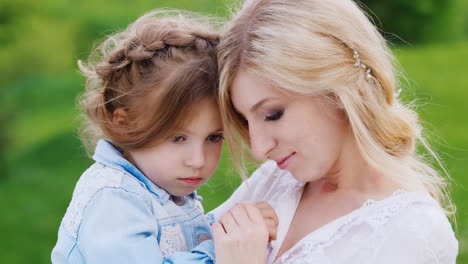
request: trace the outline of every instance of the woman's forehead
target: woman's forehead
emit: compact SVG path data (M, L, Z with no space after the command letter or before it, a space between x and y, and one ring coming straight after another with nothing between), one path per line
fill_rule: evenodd
M270 98L278 98L286 96L266 81L254 74L249 72L241 71L236 76L231 87L231 98L236 109L240 111L245 111L249 110L263 100Z

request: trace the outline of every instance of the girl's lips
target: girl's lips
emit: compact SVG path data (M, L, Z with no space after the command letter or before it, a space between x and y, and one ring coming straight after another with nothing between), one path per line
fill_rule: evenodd
M197 185L201 184L201 183L203 179L204 178L193 177L191 178L179 178L179 180L187 184L192 185Z
M297 152L294 152L285 158L279 161L277 161L277 165L280 169L284 170L288 167L291 162L292 158L296 153Z

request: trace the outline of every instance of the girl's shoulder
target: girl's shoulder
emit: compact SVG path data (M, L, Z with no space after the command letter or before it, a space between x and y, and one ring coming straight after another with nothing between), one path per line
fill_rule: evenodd
M147 196L149 193L145 185L127 172L126 171L117 169L98 162L97 162L92 165L82 174L75 187L73 194L73 198L82 199L86 199L90 198L103 189L107 188L122 189L123 191L132 192L141 196Z
M131 193L138 196L148 207L152 207L152 200L151 195L142 183L124 171L110 167L98 162L96 162L87 169L81 176L77 183L73 192L72 198L61 224L69 234L76 234L80 224L83 219L84 213L87 206L97 195L99 193L106 190L114 190L112 195Z

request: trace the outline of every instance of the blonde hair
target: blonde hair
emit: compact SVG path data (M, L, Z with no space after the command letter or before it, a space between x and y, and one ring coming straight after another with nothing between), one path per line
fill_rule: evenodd
M370 165L388 175L392 175L394 180L406 186L426 189L446 210L449 214L455 211L447 190L447 180L438 173L416 150L418 141L434 157L441 167L446 172L438 157L431 149L422 135L422 129L416 113L408 107L400 104L394 94L398 87L397 78L396 62L384 39L356 3L350 0L248 0L231 20L221 38L218 56L220 71L220 90L219 99L222 116L226 125L225 136L228 142L236 167L242 171L246 153L245 147L248 142L248 128L244 126L242 117L237 113L230 99L230 88L236 75L240 70L252 72L261 78L269 81L271 85L289 94L305 96L325 96L333 99L346 114L359 149L362 155ZM366 69L356 66L356 52L361 63L371 70L371 75L366 77Z
M170 136L187 117L188 112L192 106L207 98L216 101L218 85L218 74L216 52L216 46L219 41L219 36L211 26L208 20L187 12L178 11L156 10L144 15L131 24L123 31L110 36L92 53L86 66L79 60L78 64L81 71L87 78L85 94L81 98L80 103L86 114L86 122L83 128L82 140L89 152L99 138L106 138L125 150L141 148L150 144L156 144ZM113 114L116 109L124 109L127 115L125 126L118 125L113 122Z

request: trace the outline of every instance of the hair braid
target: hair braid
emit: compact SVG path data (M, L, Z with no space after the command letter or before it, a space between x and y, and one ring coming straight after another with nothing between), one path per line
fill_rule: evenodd
M102 133L91 133L85 132L83 140L87 146L93 146L96 140L103 135L122 147L134 148L148 141L150 137L159 136L171 128L163 129L161 133L144 133L140 131L154 129L150 127L144 129L137 125L128 130L114 133L120 129L112 125L112 115L115 109L123 108L132 115L134 122L140 122L144 115L151 118L152 112L142 115L138 112L142 105L146 107L159 107L155 98L147 95L156 91L161 96L167 96L167 90L177 82L184 82L190 78L193 86L202 87L216 87L218 78L210 75L217 75L216 56L216 47L219 41L219 35L207 25L206 19L201 20L192 14L182 12L154 11L141 17L121 32L108 37L91 55L89 65L85 66L79 61L80 70L88 79L86 92L81 103L85 110L89 121L87 126L95 125L100 127ZM204 88L188 90L182 86L180 93L198 93L200 98L211 92ZM143 98L154 98L152 103L142 103ZM132 134L132 140L125 136ZM177 71L170 69L178 66ZM157 112L163 111L159 108ZM155 116L153 122L157 121Z

